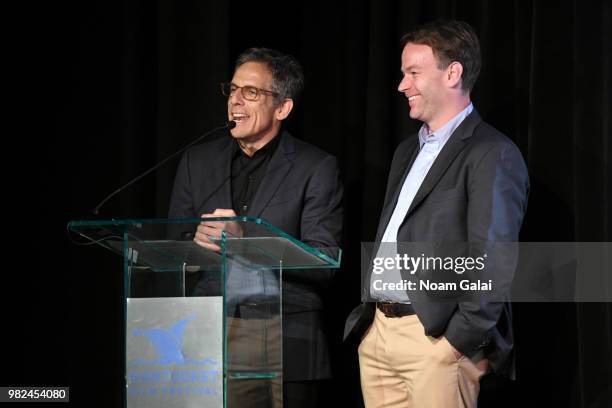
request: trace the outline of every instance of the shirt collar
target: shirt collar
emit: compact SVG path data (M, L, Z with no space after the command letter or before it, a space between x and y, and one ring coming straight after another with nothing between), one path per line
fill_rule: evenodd
M258 157L267 156L272 156L278 146L282 131L278 133L276 136L265 145L256 151L252 156L248 156L241 148L239 144L237 139L234 139L233 148L233 152L232 157L235 158L242 157L246 158L251 159Z
M424 123L419 130L418 135L420 144L419 145L421 149L425 143L437 144L440 149L445 144L456 129L462 122L473 110L473 105L471 102L468 106L454 117L448 121L445 125L436 131L431 133L428 126Z

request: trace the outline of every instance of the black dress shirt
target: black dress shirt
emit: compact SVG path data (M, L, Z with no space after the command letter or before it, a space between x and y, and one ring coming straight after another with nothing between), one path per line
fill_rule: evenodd
M237 140L234 144L232 157L231 176L232 204L234 210L238 216L242 216L246 215L259 186L265 175L270 159L274 153L278 144L281 135L279 134L264 146L255 152L252 156L248 156L240 147Z

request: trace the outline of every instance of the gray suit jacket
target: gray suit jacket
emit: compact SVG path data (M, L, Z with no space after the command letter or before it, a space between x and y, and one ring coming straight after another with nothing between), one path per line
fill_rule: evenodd
M336 158L320 149L294 138L286 131L278 135L281 139L267 167L266 172L246 215L263 218L271 224L305 243L314 247L339 247L342 229L343 213L342 201L343 191ZM291 381L327 378L331 376L328 347L321 317L321 310L323 306L322 293L329 284L334 273L334 269L320 270L283 270L283 303L284 379ZM203 213L211 213L218 208L232 208L231 187L231 159L233 138L225 136L196 146L186 152L178 167L171 200L169 218L199 217Z
M512 141L482 120L475 109L453 133L433 164L416 195L398 232L398 242L517 242L526 207L529 184L527 169L520 152ZM428 335L434 337L445 336L454 347L469 357L473 357L482 350L490 356L492 369L512 377L514 372L511 355L513 344L510 303L504 302L426 302L414 300L413 306ZM414 135L399 145L393 157L383 209L375 242L380 241L398 200L401 188L419 149L418 136ZM374 303L366 303L359 306L350 314L345 327L345 339L359 339L371 323L374 313Z

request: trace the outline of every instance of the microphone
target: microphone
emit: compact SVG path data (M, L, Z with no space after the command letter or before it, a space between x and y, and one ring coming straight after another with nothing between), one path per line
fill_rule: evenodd
M213 129L205 133L179 150L164 159L152 167L128 182L104 198L92 211L95 216L97 216L102 206L110 199L148 174L160 167L168 161L189 148L196 144L209 135L224 129L233 129L236 125L236 121L231 120L222 126Z

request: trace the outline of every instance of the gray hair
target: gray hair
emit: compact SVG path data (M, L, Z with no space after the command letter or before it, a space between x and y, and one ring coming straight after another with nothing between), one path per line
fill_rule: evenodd
M249 48L238 56L235 66L235 69L248 62L254 62L266 64L272 73L272 91L278 94L275 99L276 105L286 99L291 99L296 102L300 95L303 88L304 78L302 67L294 57L276 50L265 48Z

